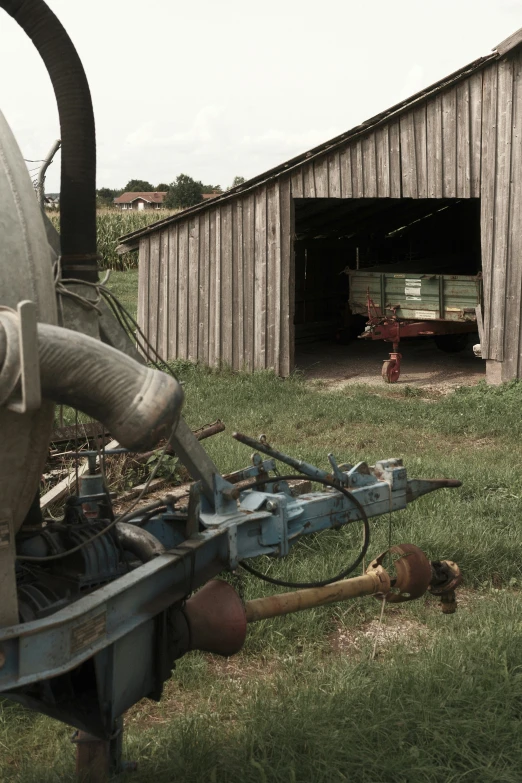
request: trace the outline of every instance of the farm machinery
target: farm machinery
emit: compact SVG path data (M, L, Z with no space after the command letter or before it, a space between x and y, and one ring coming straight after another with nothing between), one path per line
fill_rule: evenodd
M381 340L392 344L392 350L383 362L381 373L383 380L388 383L396 383L400 376L402 355L399 351L399 345L402 339L421 337L432 337L440 350L450 353L455 353L465 349L468 342L468 337L478 331L480 306L482 299L482 275L435 274L425 270L426 263L412 262L406 264L370 267L366 269L345 269L350 279L350 293L349 302L350 312L355 315L365 315L367 319L365 330L358 338L366 340Z
M62 149L60 235L56 234L40 210L21 154L5 119L0 115L0 429L2 440L0 456L0 695L76 727L77 774L94 783L121 769L123 713L143 697L158 699L177 659L193 649L228 656L240 651L250 622L360 595L375 595L386 601L412 600L429 591L441 597L444 611L454 611L454 590L461 578L457 566L449 560L429 560L414 544L400 544L377 556L362 575L354 576L370 548L370 519L399 510L429 491L460 486L459 481L410 479L400 459L381 460L374 465L338 463L331 453L325 470L279 452L266 441L238 433L233 436L253 452L250 465L225 478L182 418L183 389L173 375L146 364L146 351L138 352L99 283L96 243L94 122L88 86L79 58L63 27L42 0L0 0L0 6L22 26L41 54L54 86L60 118ZM47 520L41 512L38 490L52 429L55 405L68 405L102 422L118 443L114 450L145 451L162 441L172 449L193 479L186 497L165 496L145 506L133 505L126 513L115 516L100 461L92 454L88 471L79 480L79 491L66 500L62 519ZM266 576L248 561L261 555L285 557L302 536L357 523L363 530L360 552L340 573L315 583L289 583ZM244 603L231 584L215 577L241 568L292 591ZM293 479L305 479L311 484L298 495ZM281 476L277 465L288 466Z

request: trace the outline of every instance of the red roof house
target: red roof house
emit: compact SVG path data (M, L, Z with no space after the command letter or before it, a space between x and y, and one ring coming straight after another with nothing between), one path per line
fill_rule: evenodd
M161 209L167 192L126 192L114 199L114 204L119 208L125 210L132 209L130 210Z

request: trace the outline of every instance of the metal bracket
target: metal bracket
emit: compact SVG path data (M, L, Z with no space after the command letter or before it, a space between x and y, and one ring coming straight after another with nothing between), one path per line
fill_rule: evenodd
M41 406L40 366L38 348L37 315L36 305L31 301L25 300L18 303L16 314L11 308L0 307L0 318L5 331L7 342L6 358L0 372L0 404L5 404L8 409L17 413L22 413L38 410Z

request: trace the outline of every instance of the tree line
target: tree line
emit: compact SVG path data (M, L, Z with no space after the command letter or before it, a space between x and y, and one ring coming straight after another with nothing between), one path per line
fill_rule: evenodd
M202 201L203 194L212 193L220 194L224 190L218 185L206 185L185 174L179 174L171 184L161 183L156 186L147 181L138 179L131 179L123 189L114 189L103 187L97 190L97 200L98 206L112 206L115 197L127 192L166 192L167 194L163 202L163 207L175 209L183 209L194 205ZM230 189L245 183L245 177L235 176Z

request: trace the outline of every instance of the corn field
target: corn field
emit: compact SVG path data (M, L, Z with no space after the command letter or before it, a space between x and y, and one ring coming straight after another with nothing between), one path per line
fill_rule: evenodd
M118 255L115 250L121 236L169 216L173 211L164 210L124 211L112 209L110 210L97 210L97 235L98 251L101 255L100 268L120 271L125 271L138 266L138 252ZM48 215L55 228L59 231L59 222L60 218L58 212L53 212Z

